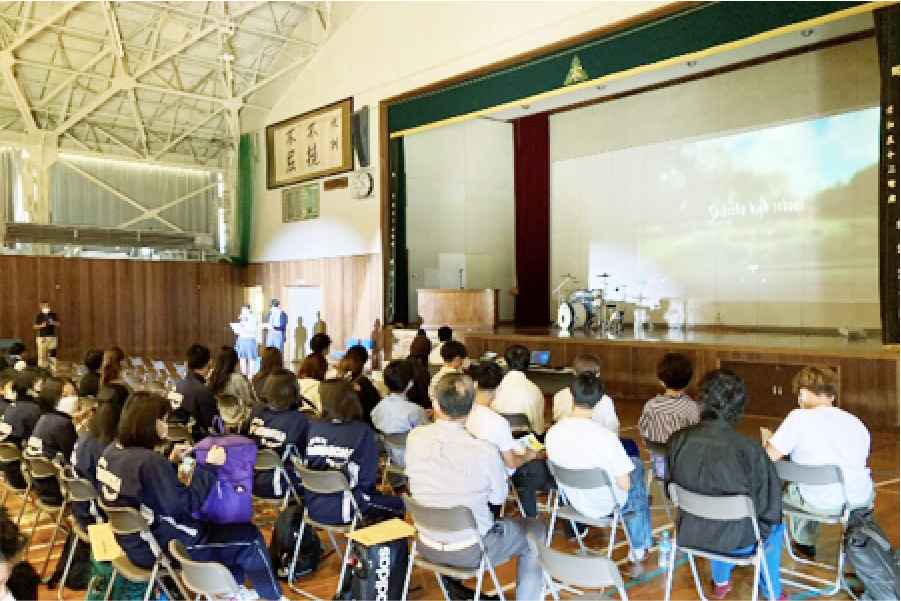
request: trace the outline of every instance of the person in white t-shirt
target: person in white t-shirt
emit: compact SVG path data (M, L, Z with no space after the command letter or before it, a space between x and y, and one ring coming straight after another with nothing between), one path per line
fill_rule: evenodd
M634 579L643 573L643 561L652 543L652 528L644 466L640 458L629 456L617 436L593 419L593 410L602 397L603 382L595 373L584 373L577 375L572 385L574 404L572 413L550 428L544 438L549 461L564 468L577 469L603 468L613 482L612 496L610 489L577 489L559 485L574 508L588 517L597 518L609 515L614 510L614 501L621 505L624 514L623 521L632 543L629 558L632 563L629 573Z
M438 383L444 376L450 373L462 373L463 367L468 355L467 349L463 343L451 340L444 344L441 352L444 363L432 378L429 385L429 397L434 403L435 399L435 390Z
M546 429L545 415L545 400L544 395L540 388L527 378L526 373L531 357L531 353L524 345L513 345L506 350L505 357L509 370L498 387L491 408L501 414L525 414L528 418L532 431L537 435L543 435Z
M608 395L604 394L599 402L594 408L592 418L607 429L618 435L620 426L613 401ZM553 398L552 413L554 422L558 422L572 413L573 409L573 395L569 386L555 393ZM596 355L584 354L576 357L573 362L573 369L576 375L583 373L592 373L600 377L602 368L600 359Z
M794 379L794 387L801 408L792 410L766 444L767 453L774 462L786 456L796 463L807 465L836 465L841 468L847 497L851 508L872 507L875 488L867 464L870 447L870 433L864 424L855 416L833 405L837 398L838 376L832 369L810 365L803 368ZM785 502L810 512L825 515L838 515L843 501L840 485L807 485L790 483L783 496ZM815 557L819 528L818 521L791 519L790 530L797 550L811 558Z
M537 517L537 507L536 494L539 490L547 491L554 487L555 483L540 452L524 446L513 438L510 422L490 408L496 389L503 377L503 369L493 361L482 361L471 366L466 372L478 385L476 402L466 422L466 428L476 438L490 442L501 452L508 473L511 477L526 517Z
M446 342L452 340L453 336L453 330L448 326L442 326L437 331L439 344L435 348L431 350L428 361L430 365L443 365L444 361L441 353L441 349Z

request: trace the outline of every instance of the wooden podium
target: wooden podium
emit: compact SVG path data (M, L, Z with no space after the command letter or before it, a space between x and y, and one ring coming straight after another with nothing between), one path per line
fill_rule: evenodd
M494 329L498 322L498 289L471 290L467 289L418 289L418 312L425 327L439 327L443 325L463 329Z

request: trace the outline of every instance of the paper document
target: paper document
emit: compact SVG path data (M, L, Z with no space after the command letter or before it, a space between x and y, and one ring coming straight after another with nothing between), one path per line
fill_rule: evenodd
M121 556L124 552L118 544L116 540L110 524L106 523L89 524L87 528L90 540L92 553L96 561L103 562L111 561Z
M394 518L371 526L356 530L351 533L347 534L347 538L354 540L368 547L378 544L411 536L415 533L415 529L409 524L398 518Z
M241 331L241 324L239 323L230 323L230 326L233 331L236 335L240 335Z
M533 433L530 433L516 440L523 453L530 449L539 452L545 448L545 445L539 441Z

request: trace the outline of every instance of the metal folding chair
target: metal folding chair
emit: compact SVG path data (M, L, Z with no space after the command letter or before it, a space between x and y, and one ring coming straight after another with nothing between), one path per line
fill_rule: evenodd
M300 499L289 476L282 458L273 449L260 449L257 453L256 463L254 467L255 473L264 472L272 472L274 482L278 482L275 492L277 497L261 497L253 495L254 501L278 507L278 511L283 510L292 500L296 502ZM280 495L278 487L285 486L284 493Z
M541 598L546 598L545 588L549 588L555 601L559 601L558 587L555 580L569 587L577 587L581 589L603 589L610 586L616 587L621 599L628 601L623 579L615 562L608 557L575 555L558 551L546 546L531 533L529 538L533 547L538 551L540 562L542 566L544 583Z
M664 479L659 478L654 469L654 457L666 457L667 453L665 444L656 442L643 438L643 442L651 457L651 464L646 475L647 480L646 484L648 489L650 490L652 482L655 482L659 488L663 506L669 522L672 523L673 519L669 501L666 489L666 483Z
M88 480L67 475L61 471L60 476L60 484L70 506L75 503L85 502L92 503L97 503L99 496L98 492ZM82 543L90 545L90 538L86 530L80 526L77 520L72 519L72 530L76 538L70 549L59 585L57 593L58 600L63 601L62 592L68 577L69 571L71 567L78 544Z
M514 436L529 434L532 430L531 424L527 415L522 413L501 413L500 415L508 421Z
M15 521L16 526L20 524L25 512L30 497L31 487L31 482L25 478L25 486L23 487L17 485L4 476L0 481L0 485L4 487L3 495L0 504L5 506L10 491L21 498L21 505ZM24 470L22 470L22 453L18 446L12 443L4 442L0 444L0 463L6 469L19 469L24 479Z
M385 461L382 467L382 474L381 485L384 486L389 480L390 475L395 475L406 479L404 467L398 464L394 458L394 452L398 450L405 451L407 438L409 431L404 433L386 434L383 433L377 434L385 449Z
M41 578L45 575L59 532L69 533L69 527L63 523L68 505L65 495L59 503L47 499L43 499L33 491L35 482L45 480L51 480L59 486L59 469L51 460L41 456L25 456L23 460L26 467L26 476L32 489L32 497L37 511L30 535L30 547L35 548L34 540L41 518L45 514L53 520L52 531L46 555L40 571ZM65 541L65 537L61 540Z
M584 536L579 530L577 524L581 523L586 525L611 529L610 537L606 556L611 558L615 542L617 526L622 525L622 508L616 500L612 482L606 471L601 468L581 469L574 469L564 468L548 460L548 468L558 484L551 511L551 518L547 534L546 545L550 546L556 520L558 516L569 521L573 529L582 553L588 553L583 541ZM564 486L583 490L609 488L611 497L614 502L612 514L594 519L584 515L570 505L562 488ZM623 531L629 541L628 532L623 525Z
M756 541L753 551L747 555L741 556L722 554L684 546L679 543L678 530L674 539L668 564L665 594L665 601L669 601L671 596L676 554L680 552L688 556L690 565L698 594L703 601L707 601L697 568L695 557L698 556L735 565L754 565L752 601L756 601L758 597L760 573L762 569L769 592L769 598L773 598L772 580L766 565L764 550L764 542L761 538L753 501L746 495L712 496L691 492L674 483L669 483L670 499L679 510L707 520L722 521L740 521L748 518L752 523Z
M216 562L200 562L192 559L181 541L174 539L169 544L170 555L180 564L179 572L183 585L190 591L194 593L199 597L212 601L218 598L236 598L239 594L239 587L231 573L225 566Z
M413 541L401 601L406 601L412 573L413 566L417 565L430 570L435 574L446 600L451 601L441 577L441 575L459 579L476 578L474 601L479 599L483 583L485 571L489 572L500 600L505 601L505 597L494 567L488 557L472 511L467 507L458 506L445 508L429 507L416 503L409 495L403 494L403 499L407 512L411 515L414 527L418 530L423 529L433 532L452 533L469 537L462 541L471 541L471 546L478 545L481 553L479 565L473 568L463 568L429 561L417 555L417 547L420 542L418 533Z
M334 549L343 559L338 581L337 592L340 592L343 584L351 545L347 541L343 554L335 538L335 534L341 534L346 535L354 531L362 519L362 515L357 504L346 476L342 472L335 470L312 470L300 465L295 460L295 466L301 479L304 489L320 494L342 493L349 496L353 511L351 523L338 525L319 522L311 517L308 508L304 508L303 517L289 570L288 579L289 585L292 590L309 598L316 598L294 585L295 573L295 568L302 544L303 533L306 525L322 530L326 532Z
M137 535L147 543L155 557L155 563L149 570L136 565L124 554L111 561L113 570L104 600L109 600L117 574L121 575L130 581L140 583L144 582L148 584L143 601L148 601L155 583L159 585L170 599L174 598L166 587L163 576L168 575L173 578L183 598L187 598L167 556L163 552L158 542L153 535L146 520L137 509L126 507L114 507L106 505L101 502L100 505L105 514L114 534L118 536Z
M828 592L824 592L817 586L783 578L785 584L817 592L822 595L831 596L838 592L841 587L845 557L844 546L841 542L850 516L850 504L848 500L841 469L834 465L815 466L800 464L789 461L779 461L774 464L781 481L799 484L816 485L839 485L842 492L842 504L840 513L833 516L825 516L808 512L783 500L783 514L785 518L815 521L823 524L838 525L842 530L839 545L838 557L835 566L802 558L796 555L792 547L788 524L786 524L785 541L789 554L795 562L824 569L835 573L835 580L829 580L784 567L780 571L790 576L817 583L821 586L826 585L831 586Z

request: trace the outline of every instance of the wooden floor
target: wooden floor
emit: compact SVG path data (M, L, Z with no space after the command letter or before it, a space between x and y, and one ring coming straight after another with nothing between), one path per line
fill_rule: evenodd
M877 519L888 533L895 547L899 547L899 438L897 432L892 434L880 433L874 434L870 462L877 488L876 507ZM632 599L663 599L666 573L657 567L657 553L653 551L646 563L646 573L634 581L624 576L628 596ZM306 592L323 599L334 598L340 561L333 553L320 566L315 573L300 580L299 584ZM441 599L441 592L433 575L416 569L413 576L410 600ZM676 566L672 599L699 599L688 564L683 562ZM617 406L622 426L622 436L637 435L636 423L641 410L641 404L622 403ZM737 568L733 575L734 588L727 599L749 599L751 595L751 568ZM656 485L652 485L652 513L655 535L672 526L667 521ZM825 527L819 548L821 557L827 560L835 556L838 546L838 533L835 527ZM747 417L739 427L750 435L756 437L760 425L775 429L780 420L771 418ZM510 583L507 593L509 598L513 598L513 584L515 580L515 560L497 568L502 583ZM810 599L821 598L819 594L787 586L785 590L792 599ZM606 548L600 530L592 529L588 539L589 546L595 549ZM568 542L561 532L554 536L553 547L564 550L573 550L577 544ZM39 567L47 550L43 547L29 550L29 559ZM614 558L624 568L626 551L624 543L620 542L614 552ZM703 560L699 562L703 580L709 581L709 564ZM42 587L39 599L56 599L56 592ZM84 599L84 592L65 591L64 599ZM285 587L285 595L293 600L303 598ZM792 562L785 553L782 567L792 566ZM833 599L850 599L849 595L841 591ZM35 542L41 543L47 536L39 532ZM615 598L615 592L607 590L603 596ZM620 531L617 540L622 542L623 536ZM573 598L563 592L562 598ZM263 529L268 537L271 530ZM57 545L55 555L61 551Z

